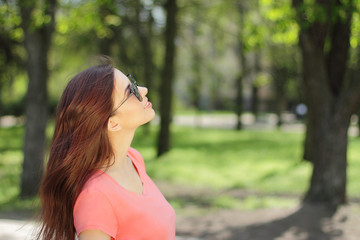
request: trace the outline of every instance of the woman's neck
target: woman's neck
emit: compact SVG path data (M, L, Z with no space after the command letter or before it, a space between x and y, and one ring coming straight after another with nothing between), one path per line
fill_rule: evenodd
M113 150L114 156L114 163L110 168L114 169L121 168L122 168L128 164L127 158L127 154L134 136L135 132L135 130L119 130L121 131L113 132L109 132L109 138L111 146Z

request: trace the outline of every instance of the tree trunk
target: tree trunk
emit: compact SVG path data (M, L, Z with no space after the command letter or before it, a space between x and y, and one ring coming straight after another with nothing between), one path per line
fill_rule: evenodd
M140 1L137 2L139 9L137 10L136 31L141 47L142 52L143 68L143 79L147 88L152 89L153 83L153 71L154 65L153 61L152 40L153 31L152 29L154 20L152 16L151 10L147 10L149 15L145 23L141 23L141 16L140 9L144 9L144 7ZM152 91L149 91L148 95L149 99L152 99Z
M282 114L285 108L286 103L286 99L285 95L279 95L277 92L276 101L276 112L278 119L276 124L278 129L280 129L282 127L283 123Z
M286 103L286 93L285 86L288 78L287 69L283 67L278 67L274 65L272 66L273 78L273 83L275 88L275 92L276 96L275 95L276 103L276 113L278 117L277 123L277 127L280 129L283 123L282 118L282 112L284 111Z
M259 106L258 102L259 98L258 97L258 87L253 83L252 87L251 88L252 92L251 90L251 111L255 117L256 121L258 120L258 104Z
M123 39L126 39L124 32L125 32L120 25L116 30L116 34L117 42L119 49L117 56L117 58L119 62L121 65L126 66L126 68L131 70L135 67L132 67L135 65L134 61L130 56L129 52L128 51L129 46L128 45Z
M311 132L312 154L311 158L313 165L313 169L310 187L305 197L305 201L316 202L327 202L335 206L346 203L346 183L347 155L346 157L348 139L347 135L348 123L347 119L343 119L336 121L332 116L325 116L316 113L311 116L309 121L315 121L311 125L317 127L311 128ZM315 122L320 121L322 122L322 126L317 126ZM327 106L322 107L331 107L330 104Z
M360 102L360 82L350 80L345 83L345 74L347 63L352 13L354 7L351 0L345 6L343 1L330 2L318 0L314 4L324 10L327 20L315 20L310 23L303 6L304 0L293 0L293 5L298 14L298 19L301 29L299 35L299 43L301 48L303 63L303 79L308 110L307 131L305 153L308 160L312 162L313 168L310 186L305 197L305 201L326 203L335 206L346 203L347 132L351 114L355 111ZM346 12L345 19L339 15ZM325 48L325 41L329 47Z
M194 107L198 112L201 108L200 104L201 98L202 81L201 66L201 53L198 45L196 39L198 38L198 34L199 30L198 23L199 19L193 23L193 25L191 29L191 47L192 61L191 65L192 75L192 80L189 86L191 102Z
M27 53L28 54L27 65L28 79L29 77L26 103L26 114L24 154L23 170L21 180L21 197L33 196L37 193L43 169L44 151L46 139L45 132L48 114L47 97L48 60L47 55L50 45L51 37L54 27L54 21L56 0L52 0L47 2L49 3L43 13L51 16L50 22L39 27L34 25L32 13L36 5L35 1L19 1L22 20L22 27L24 31L25 38L24 40Z
M138 57L141 61L136 64L141 67L139 68L139 72L142 72L142 79L145 86L150 90L147 95L149 100L153 101L153 92L154 94L153 83L154 67L152 46L153 30L154 19L153 18L151 9L146 9L143 3L139 0L134 1L135 7L136 17L133 23L133 28L139 41L141 51L138 51ZM143 126L144 134L149 134L149 122ZM146 20L144 20L144 13L147 13Z
M116 10L117 8L115 0L110 0L108 1L99 1L98 11L98 15L99 15L101 19L102 27L108 29L106 30L111 32L112 33L108 35L110 36L97 37L97 42L98 50L101 55L104 55L111 56L112 54L111 48L116 41L118 37L117 35L119 26L109 25L106 22L106 18L109 16L114 15L118 15L117 11Z
M243 112L243 84L244 78L246 78L248 73L247 68L245 51L244 40L245 42L244 31L243 31L245 24L244 25L245 14L246 10L243 2L239 2L237 6L239 13L239 28L238 51L237 55L238 54L240 62L241 74L237 77L236 82L236 96L235 103L236 101L235 111L237 118L236 130L240 130L243 128L241 120L241 116Z
M141 1L137 0L136 3L136 20L134 24L136 33L140 44L142 56L141 55L142 60L143 70L143 79L146 87L150 89L148 96L149 99L152 99L153 95L151 90L153 86L154 63L153 60L152 42L153 32L153 25L154 21L151 10L145 10L145 9ZM148 15L145 22L141 22L141 15L143 11L146 11Z
M257 76L261 73L262 69L260 58L261 57L260 54L261 54L260 50L259 50L255 52L255 56L254 71L252 81L253 81L252 86L251 106L251 110L253 114L255 117L256 121L258 120L259 112L259 96L258 91L259 93L259 87L260 87L262 83L260 82L258 82Z
M236 87L237 91L236 102L236 111L237 119L236 130L240 130L243 128L241 118L241 116L243 112L243 78L240 74L236 80Z
M166 152L170 150L170 126L172 115L171 111L172 109L172 85L174 77L174 69L175 53L176 21L177 5L176 0L167 0L165 7L167 14L165 35L166 51L164 61L164 65L162 77L162 81L160 89L160 112L161 116L160 125L160 131L158 137L158 148L157 155L159 156Z

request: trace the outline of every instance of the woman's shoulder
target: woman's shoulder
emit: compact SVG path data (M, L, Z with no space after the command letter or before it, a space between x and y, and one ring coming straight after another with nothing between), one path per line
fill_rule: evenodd
M106 174L102 171L98 169L96 169L89 179L86 182L82 189L81 193L86 192L97 192L101 193L106 192L107 188L109 188L109 180Z
M143 167L145 167L144 159L143 158L139 151L138 151L135 149L131 147L130 147L128 151L128 155L130 155L130 158Z
M128 154L132 154L131 155L136 158L141 158L142 160L142 157L139 151L134 148L130 147L128 151Z

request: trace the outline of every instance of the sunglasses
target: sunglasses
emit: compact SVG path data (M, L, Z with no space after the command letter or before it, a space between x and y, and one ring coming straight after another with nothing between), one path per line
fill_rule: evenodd
M130 74L125 75L129 78L130 82L130 93L126 98L124 101L122 101L120 105L114 110L110 113L110 116L114 114L132 95L135 95L137 99L141 102L143 99L138 89L138 87L135 80L132 76L131 74Z

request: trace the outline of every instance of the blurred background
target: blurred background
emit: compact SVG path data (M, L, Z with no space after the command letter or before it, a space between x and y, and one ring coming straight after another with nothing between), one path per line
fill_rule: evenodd
M68 81L80 71L94 64L98 55L107 55L113 58L118 69L125 73L131 73L139 84L149 89L148 97L158 115L152 122L138 129L133 144L144 156L148 174L157 184L177 212L177 231L180 239L355 239L360 233L358 228L360 208L360 147L359 128L360 96L360 0L329 1L305 0L111 0L0 0L0 239L23 239L7 232L11 223L28 221L38 205L37 191L53 130L56 105Z

